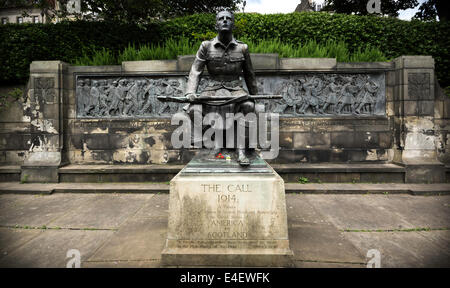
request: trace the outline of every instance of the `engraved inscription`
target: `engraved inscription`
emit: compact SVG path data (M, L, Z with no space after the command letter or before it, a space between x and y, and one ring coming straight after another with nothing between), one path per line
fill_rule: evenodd
M265 249L272 248L278 248L278 242L273 240L212 240L176 240L176 248L236 248L245 248L256 249L261 248Z

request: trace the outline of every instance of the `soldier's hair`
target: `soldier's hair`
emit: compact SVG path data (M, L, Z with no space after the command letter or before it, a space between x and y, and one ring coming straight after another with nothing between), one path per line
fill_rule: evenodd
M223 11L219 11L216 15L216 21L218 18L219 14L225 12L230 13L233 21L233 23L235 19L234 18L234 13L230 11L226 10L221 10Z

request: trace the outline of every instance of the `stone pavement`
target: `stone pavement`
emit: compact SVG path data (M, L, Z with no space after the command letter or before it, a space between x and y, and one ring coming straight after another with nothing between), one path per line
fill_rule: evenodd
M66 258L68 249L78 249L81 254L81 267L160 267L160 255L166 238L168 211L168 194L94 193L58 193L49 195L0 194L0 267L65 267L70 258ZM286 194L290 243L297 267L365 267L370 258L366 257L368 250L377 248L381 255L381 267L450 267L450 196L417 196L385 193L376 195L364 194L360 195Z

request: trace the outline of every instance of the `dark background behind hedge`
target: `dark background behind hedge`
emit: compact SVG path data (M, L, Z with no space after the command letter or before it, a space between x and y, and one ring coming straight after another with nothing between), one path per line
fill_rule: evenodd
M331 39L345 41L351 50L368 45L379 47L389 59L404 55L431 55L435 58L437 76L442 87L450 86L450 59L449 55L450 39L450 22L438 22L404 21L393 18L383 18L372 16L361 16L321 13L294 13L269 15L249 14L236 14L236 38L245 37L256 41L260 39L280 38L282 42L302 43L312 38L321 43ZM116 52L123 50L130 43L140 44L162 42L169 38L186 37L193 39L214 30L215 15L210 14L199 14L146 25L135 25L115 23L78 21L53 24L9 24L0 26L0 61L1 65L0 76L0 84L25 83L28 77L30 63L35 60L59 60L72 63L86 51L86 47L90 47L90 51L104 47Z

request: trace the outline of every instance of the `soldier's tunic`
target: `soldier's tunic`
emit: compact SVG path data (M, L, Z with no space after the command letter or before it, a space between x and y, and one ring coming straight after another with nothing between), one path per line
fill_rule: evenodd
M228 45L223 44L217 37L209 41L203 41L198 51L190 72L185 94L192 93L196 93L202 72L206 66L210 78L206 87L201 91L200 96L207 96L211 97L218 96L233 96L237 97L257 94L258 90L249 53L247 44L233 38ZM211 112L215 112L225 117L225 113L233 113L240 112L242 104L250 100L246 100L245 102L228 104L221 106L203 105L202 112L204 115ZM190 104L184 107L185 110L192 110L193 106L199 106ZM242 75L249 90L244 90Z

